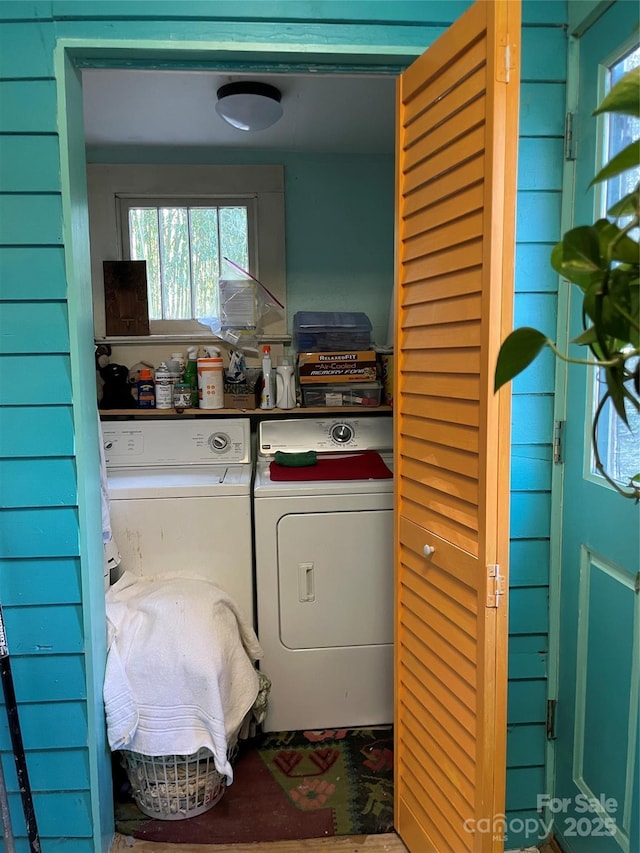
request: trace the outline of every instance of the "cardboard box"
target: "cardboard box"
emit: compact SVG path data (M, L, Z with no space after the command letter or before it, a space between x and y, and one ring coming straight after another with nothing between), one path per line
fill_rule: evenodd
M332 352L304 352L298 354L297 368L299 381L301 385L313 383L325 383L368 382L377 380L377 365L376 352L372 350L362 350L358 351Z
M259 394L261 386L261 379L262 373L259 368L248 368L246 371L246 381L241 383L232 383L225 381L224 386L224 407L231 409L253 410L259 407Z

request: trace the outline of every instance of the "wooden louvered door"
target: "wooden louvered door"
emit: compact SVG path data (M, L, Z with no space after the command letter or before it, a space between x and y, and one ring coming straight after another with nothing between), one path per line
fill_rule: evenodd
M478 1L400 77L398 99L396 362L396 828L412 853L503 850L500 816L505 807L507 595L510 392L493 395L493 371L500 343L510 329L512 316L519 75L520 3L516 0Z

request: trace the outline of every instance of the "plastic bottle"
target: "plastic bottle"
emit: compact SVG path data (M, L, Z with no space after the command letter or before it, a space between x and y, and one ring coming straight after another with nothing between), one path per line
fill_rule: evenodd
M170 371L166 363L163 361L155 371L155 381L156 409L169 409L173 408L173 375Z
M294 408L296 404L295 383L295 379L293 366L289 364L288 359L283 359L280 365L276 367L276 407L282 409L290 409Z
M138 408L155 408L156 404L155 397L155 384L149 368L141 368L137 384L138 397L137 404Z
M218 349L214 347L205 347L210 356L197 359L198 389L199 407L203 409L218 409L224 407L224 393L223 360Z
M186 364L184 356L182 352L172 352L169 366L172 371L178 374L177 382L182 382L185 370Z
M274 401L273 386L274 385L272 371L272 365L270 353L270 346L266 345L262 347L263 358L262 356L262 366L263 382L261 394L260 409L272 409L275 405Z
M185 366L184 381L191 388L191 408L198 407L198 377L197 370L198 346L192 346L187 348L187 361Z

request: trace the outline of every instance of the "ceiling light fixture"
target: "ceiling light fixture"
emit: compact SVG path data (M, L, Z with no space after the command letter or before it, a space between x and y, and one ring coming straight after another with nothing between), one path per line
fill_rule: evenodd
M216 112L229 124L237 129L245 131L256 131L268 128L280 119L283 114L283 109L281 103L281 92L275 87L265 83L257 82L234 82L223 86L217 90L218 101L215 106Z

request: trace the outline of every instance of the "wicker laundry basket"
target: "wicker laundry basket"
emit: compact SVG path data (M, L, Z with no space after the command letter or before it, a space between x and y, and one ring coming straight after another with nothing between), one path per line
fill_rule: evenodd
M197 753L189 755L149 756L129 751L121 751L121 758L132 788L132 794L139 809L149 816L163 820L179 820L197 816L211 809L222 797L226 789L226 778L216 770L212 753L203 747Z

